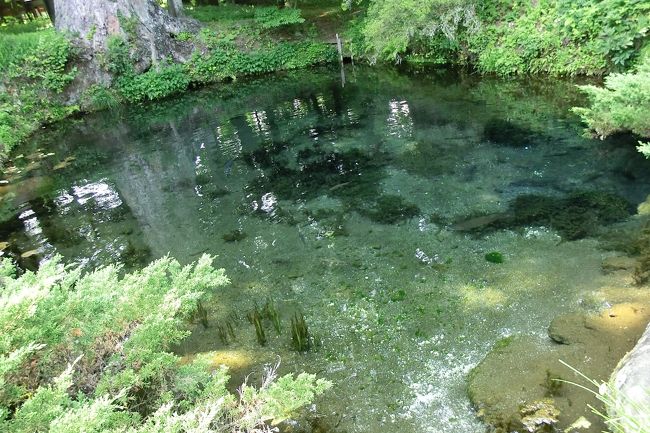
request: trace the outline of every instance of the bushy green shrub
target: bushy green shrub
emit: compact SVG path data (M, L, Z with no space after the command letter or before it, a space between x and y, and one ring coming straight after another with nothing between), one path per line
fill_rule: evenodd
M580 87L589 97L591 103L589 108L577 107L573 111L579 114L590 130L597 136L603 138L618 131L630 131L642 137L650 137L650 56L647 56L640 64L635 72L623 74L612 74L605 79L605 88L589 85Z
M304 23L304 18L302 18L300 10L295 8L284 8L280 9L276 7L257 7L254 12L254 18L257 25L264 29L269 29Z
M280 70L287 70L300 68L312 65L333 62L336 58L336 51L328 45L321 43L304 42L294 43L284 42L272 45L265 49L252 52L244 52L238 49L232 44L221 44L207 56L195 55L186 66L187 74L193 82L202 84L219 81L228 78L235 78L239 76L260 74Z
M470 0L392 0L386 1L370 0L363 23L362 39L370 56L378 56L385 59L406 58L410 60L473 64L483 72L500 74L547 73L558 75L572 75L581 74L600 75L607 71L630 66L647 40L650 27L650 3L642 0L542 0L531 2L515 2L508 0L491 0L479 2Z
M112 35L107 38L106 45L106 51L102 60L105 68L110 72L117 75L127 75L133 73L133 60L131 54L131 49L128 42L123 37L115 35Z
M152 69L142 74L136 75L129 75L122 77L118 80L118 88L121 94L128 102L135 103L162 99L186 90L190 83L190 79L186 73L184 65L177 64L160 67L159 69Z
M79 269L65 267L56 259L44 264L37 273L27 272L19 277L7 259L0 262L3 289L0 293L0 326L3 330L0 341L0 430L7 433L48 432L161 432L218 431L228 432L267 431L264 422L284 419L290 413L326 390L330 384L311 375L286 376L275 381L275 372L270 370L260 390L244 384L239 399L226 391L227 371L215 366L215 354L204 354L185 364L168 350L189 334L188 321L200 300L228 282L223 271L214 269L209 256L203 256L196 264L184 266L169 258L160 259L142 270L120 277L120 267L109 266L84 275Z
M0 157L43 124L58 120L77 110L77 106L66 106L54 96L63 91L75 76L77 70L69 67L72 51L69 41L62 35L48 29L36 32L0 35L0 81L6 91L0 94Z
M214 5L198 6L186 9L186 14L200 21L207 22L212 22L219 21L224 22L251 19L254 17L255 9L253 6L245 5L224 4L218 6Z

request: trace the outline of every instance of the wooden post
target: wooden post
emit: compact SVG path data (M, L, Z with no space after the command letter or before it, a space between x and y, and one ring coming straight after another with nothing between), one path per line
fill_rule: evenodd
M342 64L343 64L342 42L340 38L338 32L336 35L337 48L339 55L341 65Z

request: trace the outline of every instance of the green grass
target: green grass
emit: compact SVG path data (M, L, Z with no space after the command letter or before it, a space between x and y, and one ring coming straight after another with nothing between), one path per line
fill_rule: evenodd
M253 19L255 12L255 7L247 5L225 5L215 6L209 5L207 6L198 6L186 9L187 15L200 21L205 22L213 22L217 21L224 22L228 22L249 19Z
M52 28L43 30L30 32L5 32L0 30L0 71L7 71L11 64L19 64L24 61L27 57L33 54L37 50L43 39L55 37L55 32Z

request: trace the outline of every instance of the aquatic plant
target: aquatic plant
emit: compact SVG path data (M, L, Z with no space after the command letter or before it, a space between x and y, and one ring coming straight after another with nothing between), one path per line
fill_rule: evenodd
M504 259L503 254L497 251L493 251L488 253L484 255L485 260L491 263L500 264L504 262Z
M385 194L378 198L373 208L364 212L364 215L376 222L383 224L394 224L401 221L409 219L420 214L420 210L418 206L404 200L401 196L389 194Z
M370 154L358 149L352 149L345 151L329 151L321 149L303 149L294 156L285 157L285 153L292 147L287 144L275 144L255 150L243 157L252 167L258 165L269 170L266 174L255 179L247 188L260 195L272 190L280 198L289 200L314 198L324 195L340 198L349 209L358 209L378 196L381 179L385 176L384 161L386 156L380 152Z
M263 315L256 304L255 306L247 315L248 320L254 327L258 343L262 346L266 346L267 340L263 324Z
M263 309L264 316L272 323L278 335L281 333L280 318L277 309L273 300L269 299L266 303Z
M292 345L293 349L299 352L303 352L308 351L311 347L311 339L307 325L303 313L297 313L297 311L291 319L291 333Z
M390 299L393 302L398 302L402 301L406 299L406 291L401 289L391 294Z
M195 318L199 321L204 328L205 329L207 329L209 325L208 318L208 314L206 309L203 305L203 303L199 300L198 300L195 314Z
M562 388L564 382L561 377L554 374L548 369L546 371L546 376L543 384L545 389L546 389L545 394L546 397L552 397L558 395Z

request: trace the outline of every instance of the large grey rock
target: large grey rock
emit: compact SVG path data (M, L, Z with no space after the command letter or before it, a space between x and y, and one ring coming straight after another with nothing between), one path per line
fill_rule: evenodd
M607 410L610 417L618 419L624 432L629 433L650 432L650 324L636 345L621 361L612 376L610 384L614 391L610 395L612 402L608 405Z

